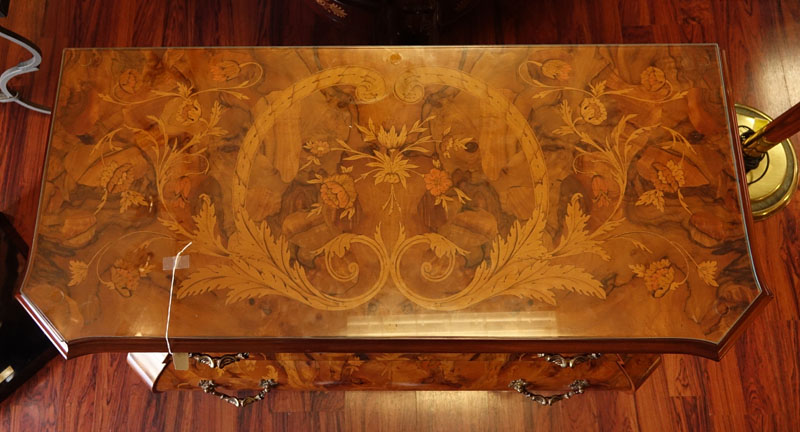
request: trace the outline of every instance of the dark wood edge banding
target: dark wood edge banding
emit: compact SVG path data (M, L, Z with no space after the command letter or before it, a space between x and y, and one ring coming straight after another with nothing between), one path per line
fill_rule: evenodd
M725 85L729 80L729 69L725 53L717 48L721 72L722 86L726 93L722 95L725 100L732 142L732 149L737 177L741 181L737 181L741 200L742 214L746 231L746 240L755 279L761 290L759 294L736 322L722 338L718 344L718 350L717 359L721 358L731 347L733 342L753 318L773 297L771 291L763 281L762 275L766 273L759 263L752 255L752 245L755 239L753 227L754 223L751 208L749 193L746 182L742 180L746 178L741 144L739 140L738 129L734 103L730 87Z
M335 353L370 352L401 353L448 353L469 352L492 353L578 352L585 351L615 353L665 353L695 355L719 361L718 345L703 340L674 338L584 339L543 339L533 340L511 339L466 339L462 338L440 339L376 338L372 339L316 338L242 338L221 337L213 338L176 338L169 339L173 352L237 352L242 351L272 353L330 352ZM99 352L167 352L164 337L140 337L135 339L119 337L91 337L68 341L64 355L68 359Z

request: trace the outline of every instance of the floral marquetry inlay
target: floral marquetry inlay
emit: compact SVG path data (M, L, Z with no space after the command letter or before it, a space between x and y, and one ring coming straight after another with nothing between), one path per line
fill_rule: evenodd
M759 294L749 258L717 53L712 46L594 46L590 47L199 49L66 50L43 190L34 257L23 291L66 338L162 334L172 268L164 264L186 245L187 266L176 271L172 334L179 336L415 336L532 336L693 338L718 342ZM215 320L195 318L212 311Z

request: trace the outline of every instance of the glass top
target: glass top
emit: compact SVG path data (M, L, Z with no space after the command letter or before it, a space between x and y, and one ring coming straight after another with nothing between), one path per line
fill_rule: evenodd
M175 271L170 337L347 338L689 338L718 343L761 293L752 271L717 47L712 45L605 46L109 49L65 50L40 205L34 251L22 294L65 341L96 337L164 337L174 258L187 244Z

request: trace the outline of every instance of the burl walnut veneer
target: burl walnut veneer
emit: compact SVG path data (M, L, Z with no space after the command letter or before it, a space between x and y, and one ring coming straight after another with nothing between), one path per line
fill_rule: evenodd
M173 352L250 352L249 358L226 366L231 387L254 388L267 376L286 388L425 388L498 389L519 378L552 390L582 378L600 388L635 388L665 352L720 357L749 315L770 297L757 278L749 250L748 227L752 224L738 141L724 84L719 49L713 45L591 46L112 49L68 49L64 54L32 257L20 299L66 357L101 351L163 351L174 258L184 247L175 271L169 336ZM199 379L225 380L193 363L188 371L165 370L155 389L197 387ZM531 353L604 353L571 368L560 368Z

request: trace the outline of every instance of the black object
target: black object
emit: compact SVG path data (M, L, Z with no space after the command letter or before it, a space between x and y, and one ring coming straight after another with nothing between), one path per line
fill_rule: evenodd
M373 43L395 45L438 44L440 29L449 25L458 20L475 7L482 0L306 0L332 20L355 26L374 23L375 27Z
M767 153L762 154L758 157L751 156L746 153L743 153L743 160L746 173L756 168ZM745 143L748 138L749 138L756 133L750 128L746 126L739 126L740 138L740 143Z
M8 396L56 355L56 350L47 338L21 306L13 297L13 292L19 281L21 270L28 253L28 246L17 233L5 215L0 212L0 377L11 371L7 367L13 368L13 374L0 382L0 402Z

